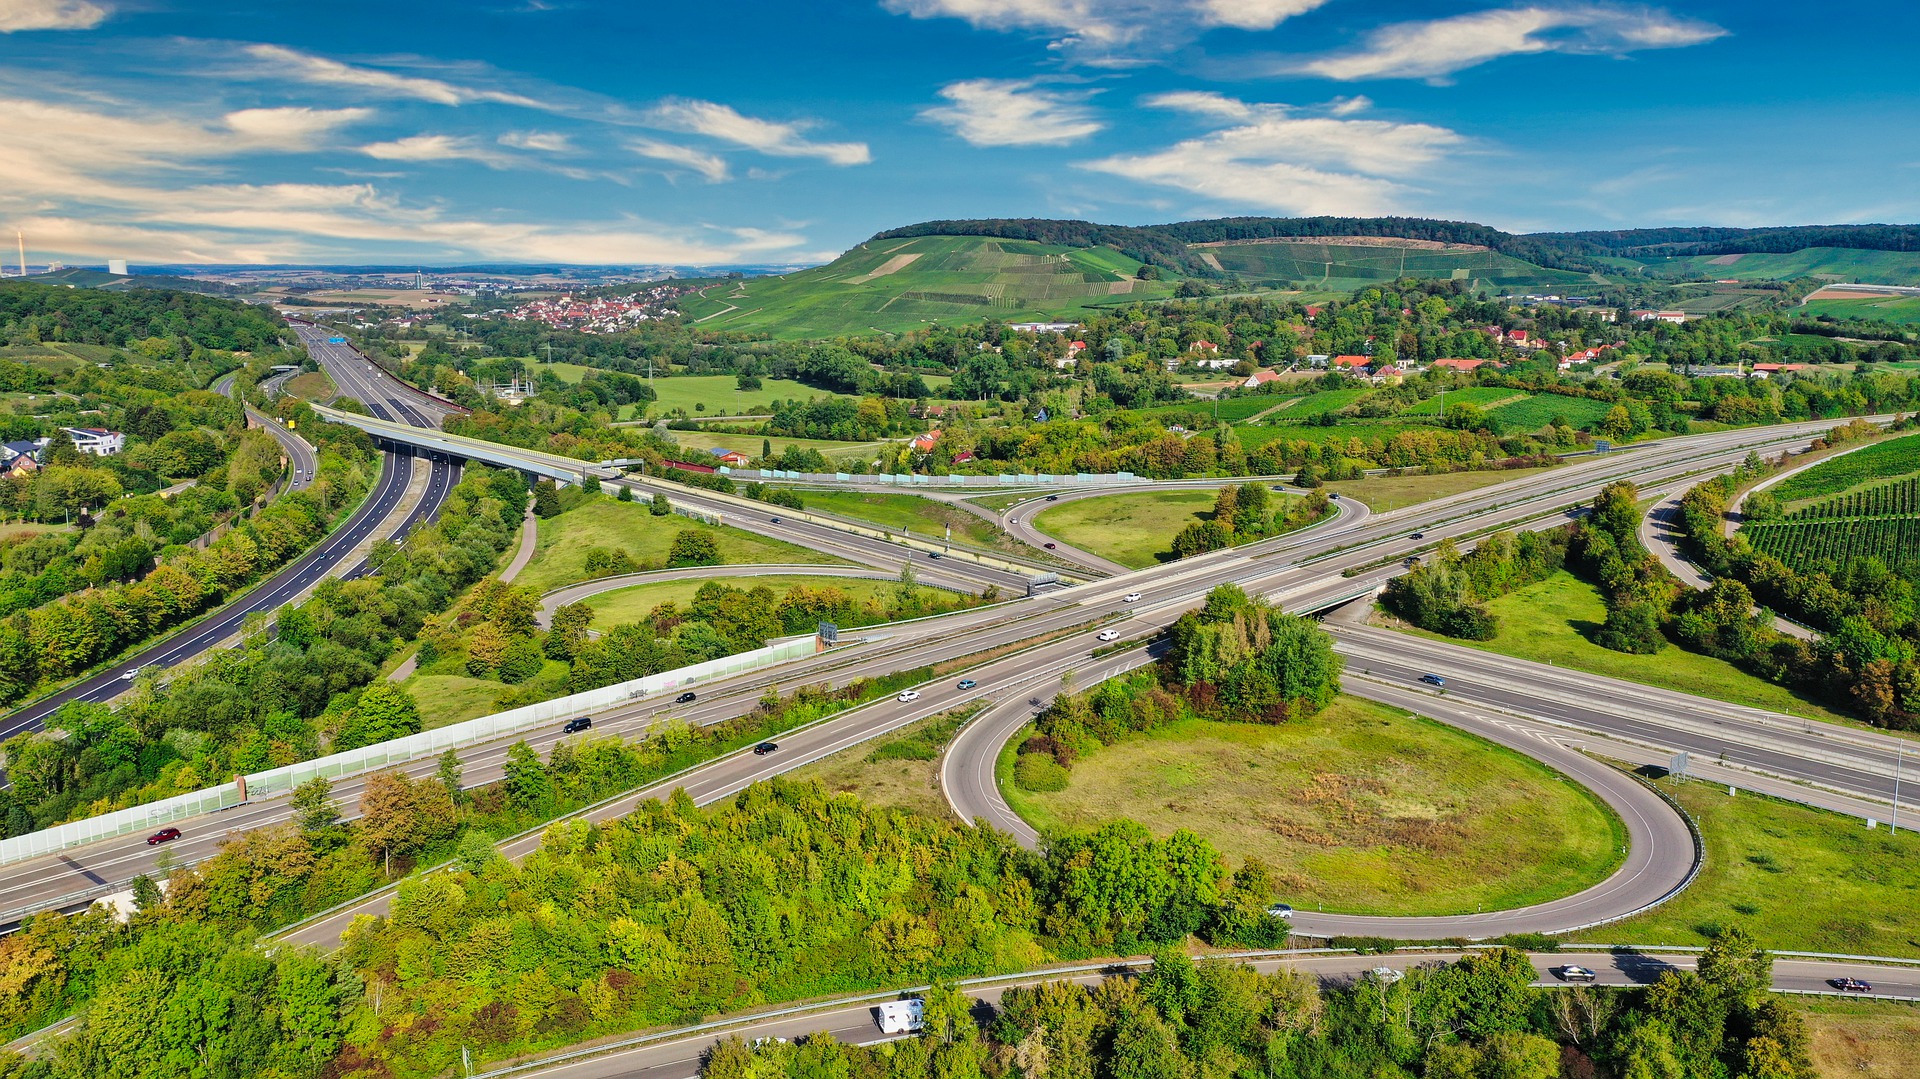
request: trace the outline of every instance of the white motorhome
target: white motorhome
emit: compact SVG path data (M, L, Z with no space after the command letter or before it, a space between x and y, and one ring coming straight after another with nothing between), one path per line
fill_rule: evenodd
M877 1006L874 1010L879 1029L884 1034L914 1033L924 1028L924 1001L918 997L905 1000L886 1002Z

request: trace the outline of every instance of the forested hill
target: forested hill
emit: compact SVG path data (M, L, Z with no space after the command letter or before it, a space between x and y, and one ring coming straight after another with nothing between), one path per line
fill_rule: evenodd
M180 337L206 348L228 351L256 351L276 341L285 331L282 322L270 309L193 293L150 289L112 291L11 281L0 286L0 344L52 342L122 346L148 338Z
M1813 247L1920 252L1920 225L1865 224L1743 228L1700 227L1514 234L1477 223L1406 217L1243 217L1200 220L1148 226L1103 225L1083 221L1038 219L934 220L880 232L873 240L938 235L999 237L1081 247L1110 246L1142 262L1200 276L1217 274L1189 245L1296 237L1378 237L1477 245L1548 268L1584 272L1602 269L1594 258L1791 252Z

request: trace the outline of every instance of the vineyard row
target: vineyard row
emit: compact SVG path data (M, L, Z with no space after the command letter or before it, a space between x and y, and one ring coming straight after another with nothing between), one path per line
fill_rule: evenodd
M1805 521L1844 518L1894 516L1920 513L1920 477L1914 477L1831 498L1787 515L1786 521Z
M1880 558L1889 568L1904 576L1920 577L1920 515L1846 520L1798 521L1749 525L1743 532L1755 550L1803 571L1816 569L1825 564L1837 566L1856 558L1871 556Z

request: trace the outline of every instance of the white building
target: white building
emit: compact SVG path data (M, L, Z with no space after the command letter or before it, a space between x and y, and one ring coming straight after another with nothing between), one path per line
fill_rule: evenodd
M124 433L97 428L65 428L79 451L97 456L106 456L120 453L124 449L125 437Z

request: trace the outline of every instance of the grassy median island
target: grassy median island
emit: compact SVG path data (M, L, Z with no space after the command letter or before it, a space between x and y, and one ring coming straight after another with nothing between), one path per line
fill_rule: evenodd
M1439 723L1351 697L1341 697L1316 716L1275 725L1183 720L1131 737L1077 759L1065 790L1047 794L1022 791L1011 782L1012 753L1003 759L1001 788L1016 811L1040 830L1091 828L1119 816L1139 821L1159 836L1188 827L1235 861L1255 855L1275 867L1285 900L1303 909L1386 915L1441 915L1518 906L1569 894L1602 880L1620 864L1626 835L1620 821L1590 793L1542 764Z
M595 610L594 624L601 628L643 620L658 605L671 602L685 607L705 584L716 581L731 587L748 590L763 586L773 590L778 597L799 586L815 589L838 589L856 602L877 601L883 607L891 605L898 596L901 584L896 580L782 574L778 575L700 578L644 583L591 596L582 601ZM916 585L915 594L923 602L953 598L945 589Z
M1671 644L1654 655L1637 655L1614 651L1593 643L1588 636L1603 624L1608 613L1598 588L1562 570L1541 581L1488 602L1485 608L1499 619L1499 632L1488 642L1456 639L1394 623L1394 627L1413 634L1501 654L1761 709L1830 722L1859 723L1793 692L1746 672L1724 660L1691 652Z
M1209 489L1188 490L1164 490L1077 499L1052 506L1032 516L1034 527L1060 542L1135 569L1150 567L1172 559L1171 546L1175 534L1213 509L1217 493Z
M952 811L939 785L939 756L963 723L979 710L975 706L923 718L877 741L857 745L798 769L790 775L794 780L819 782L829 793L852 795L868 806L906 809L939 819L950 819Z
M725 564L757 563L772 564L841 564L839 560L809 549L726 526L715 527L680 515L652 516L647 505L640 502L623 503L605 496L589 499L559 515L539 521L535 555L514 583L544 592L589 578L585 558L594 548L623 549L637 562L663 566L675 536L684 529L712 533Z
M1605 943L1703 945L1726 925L1743 924L1763 946L1774 949L1920 958L1920 924L1913 913L1920 907L1920 834L1889 834L1884 823L1872 832L1857 818L1740 791L1730 798L1724 786L1696 781L1660 782L1697 820L1706 846L1706 862L1695 884L1669 902L1644 915L1582 934L1583 939Z
M895 531L910 531L914 536L938 542L951 527L953 540L981 548L1026 551L1026 546L1013 541L992 522L949 503L915 494L869 493L854 491L806 490L802 496L807 508L868 522Z
M1431 476L1414 470L1398 476L1372 476L1361 479L1327 482L1324 489L1359 501L1378 514L1424 502L1527 478L1551 471L1551 466L1508 470L1447 472Z

